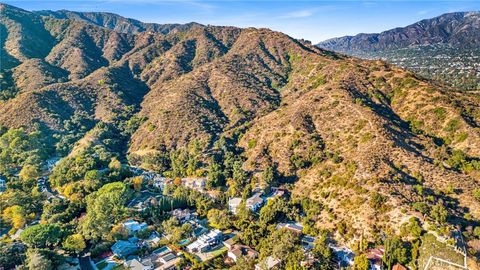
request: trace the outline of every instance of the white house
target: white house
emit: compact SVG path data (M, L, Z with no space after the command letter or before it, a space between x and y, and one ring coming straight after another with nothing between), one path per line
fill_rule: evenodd
M293 223L289 222L291 223L279 223L276 228L279 229L284 229L289 230L296 233L301 234L303 231L303 225L300 223Z
M255 212L260 209L264 202L264 199L261 197L262 193L260 192L258 192L256 193L246 200L246 207L250 209L251 211Z
M239 197L229 198L228 205L229 211L235 214L237 213L237 209L241 203L242 202L242 198Z
M214 246L218 244L222 239L223 238L223 234L220 230L216 229L211 231L207 234L202 235L194 242L190 244L186 247L188 252L192 253L199 252L204 252L209 250Z
M152 270L154 269L154 265L153 262L149 259L133 259L125 262L125 266L129 269L134 270Z
M148 225L145 223L140 223L136 221L132 220L128 220L122 223L122 224L127 230L130 236L138 232L148 228Z

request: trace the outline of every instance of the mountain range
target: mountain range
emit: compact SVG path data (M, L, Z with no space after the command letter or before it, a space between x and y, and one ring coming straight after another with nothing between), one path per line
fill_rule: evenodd
M462 224L480 220L480 202L474 199L473 192L480 182L480 168L476 168L480 153L480 97L472 92L459 92L446 85L425 79L411 72L379 60L364 60L328 51L268 29L209 26L193 23L182 25L147 24L113 14L60 11L32 12L2 4L0 22L1 77L0 124L9 128L23 127L29 131L40 125L52 139L69 133L68 123L80 116L92 122L115 125L136 123L127 139L120 142L126 150L120 154L139 167L166 151L188 147L194 141L201 142L205 159L218 148L218 142L225 139L234 144L244 159L244 168L253 175L274 164L284 181L291 183L293 192L320 201L328 213L319 217L318 224L327 228L336 228L341 224L347 224L352 237L370 237L387 229L398 230L401 223L410 217L419 215L418 203L434 206L440 204L448 209L451 224ZM439 41L452 46L478 42L478 27L467 28L460 23L455 27L429 28L427 20L407 30L425 38L414 38L399 29L377 35L364 35L327 41L320 46L343 52L392 49L392 41L398 46L429 45ZM93 145L100 143L93 130L86 126L87 131L74 140L74 150L86 144ZM474 13L449 14L458 21L479 17ZM377 209L372 194L381 199L383 207ZM436 24L446 25L442 16Z
M427 78L443 81L463 90L478 90L480 86L480 53L479 49L480 39L480 12L456 12L446 14L430 19L426 19L405 27L397 28L380 33L370 34L361 34L330 39L319 43L319 47L359 57L370 59L382 59L414 71Z

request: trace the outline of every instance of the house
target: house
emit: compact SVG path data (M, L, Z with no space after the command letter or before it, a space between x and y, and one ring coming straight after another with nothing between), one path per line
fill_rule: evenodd
M7 187L6 184L6 179L5 179L1 177L0 178L0 193L5 192Z
M234 237L232 237L224 241L223 242L224 246L228 248L228 249L232 249L233 247L237 242L236 238Z
M182 181L182 185L188 188L196 190L202 192L205 190L206 183L206 179L204 178L182 178L181 181Z
M164 245L164 247L158 249L152 252L152 255L149 256L149 259L153 262L155 270L167 270L176 269L176 266L180 263L182 259L168 247Z
M229 198L228 205L229 211L233 213L233 214L237 214L237 210L241 203L242 202L242 198L239 197Z
M195 218L190 220L186 223L189 223L192 227L192 234L191 232L192 237L198 237L209 232L209 230L206 226L207 221L196 219L198 218Z
M136 259L129 260L124 263L127 268L133 270L153 270L154 268L154 266L153 262L149 259L141 259L134 258Z
M128 241L120 240L119 239L111 248L111 249L114 255L121 258L125 258L129 255L133 254L134 253L138 250L138 247L134 244Z
M174 253L169 253L160 258L161 265L155 269L162 270L173 270L178 268L176 267L182 260L182 258L178 256Z
M397 264L394 265L392 269L393 270L407 270L407 268L402 265L397 263Z
M246 200L246 207L250 209L251 211L255 212L263 205L264 201L265 200L261 197L262 193L260 192L258 192Z
M299 223L280 223L277 225L277 229L284 229L289 230L296 233L301 234L303 230L303 226Z
M235 244L236 245L231 246L228 251L227 256L236 262L239 258L243 256L244 257L249 261L256 259L258 257L259 253L251 248L247 246Z
M255 265L255 270L269 270L273 268L278 266L281 262L281 260L279 259L277 259L271 256L269 256L263 261Z
M302 248L306 251L308 251L314 248L314 246L315 238L310 236L303 236L301 239Z
M246 200L244 205L252 211L255 212L259 209L260 209L263 204L265 200L261 197L262 193L261 192L257 192ZM237 212L238 208L242 202L242 198L238 197L233 197L235 198L230 198L228 202L229 211L235 214L237 214Z
M162 198L162 195L156 195L148 191L144 190L135 196L127 205L128 208L131 208L141 212L145 210L150 206L157 205L159 200Z
M200 236L197 240L190 244L186 247L187 251L191 253L200 252L205 252L209 250L213 247L217 245L221 241L223 237L223 233L219 230L215 229L206 234Z
M164 190L165 186L166 186L167 178L163 177L158 177L153 179L153 185L156 189L157 188L161 190Z
M145 241L150 248L156 246L160 241L162 237L158 232L154 231L153 231L150 236L146 239L145 240Z
M385 251L383 247L379 247L379 248L370 249L366 251L366 256L369 261L370 261L372 268L373 269L378 270L376 269L380 270L382 266L382 259Z
M335 254L334 259L337 265L341 268L346 268L352 266L353 267L355 254L354 254L353 250L350 249L344 246L338 246L331 243L327 245L332 249L334 256Z
M267 197L267 200L270 200L275 198L279 198L285 196L287 194L287 190L286 190L282 188L278 188L272 187L273 192Z
M188 209L183 209L185 210L180 209L176 209L170 212L171 216L172 216L176 217L179 222L183 224L184 223L196 218L197 216L197 214L195 212Z
M136 221L132 220L128 220L122 223L122 224L127 231L128 231L129 235L132 235L138 232L148 228L148 225L145 223L140 223Z

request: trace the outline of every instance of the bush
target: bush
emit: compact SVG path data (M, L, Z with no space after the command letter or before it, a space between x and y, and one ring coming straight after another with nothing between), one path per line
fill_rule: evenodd
M476 199L479 203L480 201L480 188L476 188L478 189L474 189L472 194L475 200Z

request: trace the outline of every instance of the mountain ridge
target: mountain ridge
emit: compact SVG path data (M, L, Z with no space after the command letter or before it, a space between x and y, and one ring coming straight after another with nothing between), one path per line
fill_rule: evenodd
M46 16L58 19L69 19L79 21L83 21L91 24L108 28L121 33L125 33L134 34L149 31L166 34L176 29L182 31L186 30L192 27L201 26L203 25L193 22L182 24L169 24L145 23L131 18L127 18L113 13L105 12L84 12L64 10L53 11L49 10L42 10L38 11L34 11L34 13L44 16Z
M478 35L480 28L478 21L480 15L480 11L469 11L467 12L462 12L446 13L430 19L425 19L404 27L399 27L378 33L360 33L356 35L334 38L323 41L318 44L321 47L333 49L334 46L337 51L344 52L357 49L364 50L377 50L395 48L394 46L405 47L405 46L434 44L441 43L447 43L453 45L463 45L478 44L480 41ZM465 27L473 28L476 31L467 33ZM362 40L364 44L359 43ZM345 40L345 44L341 43ZM359 48L354 47L359 45Z
M480 42L480 12L476 11L466 12L447 13L431 19L426 19L404 27L400 27L378 33L366 34L361 34L330 39L319 43L317 46L353 56L369 59L383 59L397 65L414 71L427 78L442 81L464 90L477 90L480 86L480 68L478 64L480 57L478 46Z
M23 127L32 132L36 126L45 127L53 139L67 135L73 119L82 118L86 122L115 127L122 140L108 138L107 143L123 145L117 157L135 166L156 168L161 173L173 169L164 164L196 143L205 156L197 163L208 164L215 154L230 145L242 159L249 181L241 189L260 184L253 173L274 166L284 184L292 184L294 196L306 196L322 203L329 214L318 217L315 224L333 229L347 222L349 233L337 233L338 239L348 242L364 236L372 240L382 231L399 230L400 221L413 216L427 215L414 207L415 203L425 203L429 208L444 207L451 217L449 225L465 224L480 219L480 203L474 199L473 191L479 182L478 161L480 157L480 98L472 93L459 93L442 84L425 80L413 73L381 61L362 60L321 49L282 33L266 29L213 26L197 26L164 34L155 32L121 33L127 28L120 28L120 32L81 21L53 18L3 6L8 10L0 20L8 35L1 48L12 56L16 65L1 71L10 75L10 89L16 89L0 102L0 124L9 128ZM98 126L83 124L86 131L73 138L72 146L83 146L85 141L99 147L96 131ZM40 29L38 39L48 45L39 52L34 51L36 44L24 36L31 24ZM371 207L374 203L371 194L378 194L383 206ZM205 175L205 168L199 168L191 174ZM64 160L76 158L73 153ZM66 186L57 186L62 193Z

